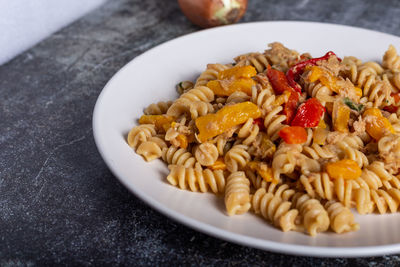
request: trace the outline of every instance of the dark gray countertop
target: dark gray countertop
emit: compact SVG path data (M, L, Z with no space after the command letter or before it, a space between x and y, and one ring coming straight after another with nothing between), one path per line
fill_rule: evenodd
M163 42L200 29L187 21L181 13L175 0L132 0L112 1L73 24L55 34L10 62L0 67L0 266L69 264L102 265L106 264L139 265L218 265L323 265L327 266L360 264L381 265L400 265L400 256L392 256L358 259L326 259L290 256L253 249L225 242L192 230L173 221L153 210L130 193L110 173L97 151L92 135L91 121L93 108L97 97L105 84L115 72L137 55ZM343 1L295 0L276 1L251 0L243 21L286 20L305 20L337 23L368 28L393 34L400 35L400 2L396 0L386 1L347 0Z

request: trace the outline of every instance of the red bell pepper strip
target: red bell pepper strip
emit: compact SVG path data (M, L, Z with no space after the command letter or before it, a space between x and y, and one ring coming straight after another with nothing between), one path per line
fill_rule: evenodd
M394 104L387 106L386 106L382 109L386 111L387 111L391 113L396 113L399 107L400 106L392 105ZM400 93L391 93L391 95L394 99L396 105L397 104L400 102Z
M292 90L292 89L289 84L285 74L284 72L271 68L268 64L267 71L267 76L276 94L281 94L285 91L288 90Z
M279 136L283 139L285 143L290 144L298 144L305 143L307 140L307 133L305 129L305 128L297 126L288 126L290 127L286 127L279 131Z
M260 130L262 131L265 130L265 125L264 127L263 119L261 118L257 118L253 120L253 124L254 124L258 125Z
M286 115L286 123L289 124L293 118L296 110L299 98L299 94L288 84L288 80L283 72L275 69L272 69L269 65L267 68L267 76L276 94L281 94L285 91L289 91L290 95L288 101L284 104L283 114Z
M383 107L383 111L384 110L390 113L396 113L399 107L398 106L390 105L391 106L387 106Z
M294 117L297 107L299 99L299 93L298 93L293 89L291 89L290 92L291 93L288 100L285 104L284 106L283 113L286 117L286 124L290 124Z
M315 98L309 98L305 103L301 104L297 110L296 114L294 118L291 123L291 126L312 127L316 127L319 123L320 120L322 116L325 111L325 107Z
M314 58L304 61L298 63L293 66L287 71L286 75L288 83L293 88L300 93L301 93L301 88L299 84L296 81L303 72L306 66L309 65L315 65L320 61L329 59L329 57L333 56L337 57L339 61L342 61L339 57L338 58L334 52L330 51L323 56L318 58Z
M391 93L391 95L394 99L396 104L400 102L400 93Z

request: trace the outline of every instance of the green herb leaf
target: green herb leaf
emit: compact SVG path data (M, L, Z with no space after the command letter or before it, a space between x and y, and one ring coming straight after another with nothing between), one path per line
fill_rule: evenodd
M362 104L356 104L352 102L349 98L345 97L343 100L344 104L345 104L350 108L359 112L364 108L364 105Z

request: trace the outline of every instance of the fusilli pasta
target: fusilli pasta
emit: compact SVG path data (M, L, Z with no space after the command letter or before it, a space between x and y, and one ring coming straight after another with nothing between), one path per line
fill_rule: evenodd
M359 225L354 221L353 208L360 214L398 212L400 202L400 58L394 46L389 46L380 63L372 61L364 62L350 55L341 59L331 52L320 58L312 58L308 53L300 54L275 41L262 53L252 52L235 57L233 62L225 64L209 64L195 81L183 81L176 86L179 96L176 100L154 103L145 108L138 126L134 126L127 135L127 144L147 161L159 158L165 162L170 170L167 179L169 183L180 188L196 192L211 192L222 195L228 215L242 214L251 211L260 215L273 225L284 231L303 231L313 236L330 228L333 232L342 233L359 230Z

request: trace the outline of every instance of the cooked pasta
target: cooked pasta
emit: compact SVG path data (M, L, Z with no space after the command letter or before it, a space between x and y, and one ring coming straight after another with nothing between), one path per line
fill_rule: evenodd
M196 192L200 190L200 192L207 192L209 187L213 193L223 192L225 188L225 178L222 170L216 170L212 171L208 169L203 170L198 163L193 167L185 167L182 165L169 165L170 173L167 177L167 181L174 185L175 185L182 189L187 189L188 186L190 190Z
M359 229L359 224L354 222L354 216L349 209L343 206L340 202L332 201L328 201L325 205L325 207L329 215L330 221L330 226L332 230L339 234L344 232L351 231L355 231Z
M228 177L226 182L225 195L225 204L228 215L242 214L248 211L251 207L250 200L250 183L246 176L244 172L240 171L232 172Z
M144 110L144 114L149 115L158 115L165 114L171 105L172 105L173 101L169 101L165 102L163 101L159 101L161 102L151 104L146 108Z
M268 194L264 188L259 188L255 193L252 198L252 205L254 212L262 215L265 219L269 221L274 225L282 229L284 232L296 229L295 221L298 215L299 211L291 208L292 204L290 201L282 199L278 194L275 194L268 192Z
M151 124L142 124L131 129L131 130L128 135L127 140L128 143L132 148L137 149L137 148L141 143L146 141L156 134L155 126Z
M235 145L225 154L224 158L227 169L231 172L235 172L239 170L243 170L246 165L250 160L251 156L250 155L247 151L248 147L244 145Z
M172 146L168 147L170 148L163 148L162 153L162 158L167 164L171 164L178 165L186 167L192 167L195 165L196 161L192 154L185 149L183 148L179 148Z
M339 234L358 230L360 226L354 220L354 211L360 214L398 212L400 202L400 56L391 44L380 62L370 61L364 62L353 56L347 56L341 59L331 51L322 57L313 58L307 53L301 54L276 42L270 44L264 52L252 52L237 56L231 62L210 64L194 81L181 81L177 86L178 98L172 101L161 101L150 105L144 109L144 115L139 120L140 125L132 127L127 136L127 144L147 161L158 159L164 161L170 170L166 180L178 188L196 192L211 192L222 196L228 215L242 214L250 211L263 217L272 225L284 231L301 231L313 236L328 229Z
M244 66L249 65L255 67L258 73L262 73L269 65L268 61L265 55L260 53L248 53L250 54L241 55L233 59L236 61L236 65L239 66Z
M296 193L292 200L293 202L292 206L299 210L299 213L301 217L302 223L305 229L311 236L315 236L318 232L322 232L327 230L330 224L330 220L327 212L318 200L311 198L308 194L304 194L300 193Z
M167 148L167 145L164 140L158 137L151 137L146 141L142 142L138 147L136 151L137 154L142 155L145 159L147 161L151 161L155 159L160 158L162 155L162 150L163 148Z
M219 154L218 150L216 146L210 143L202 143L196 147L195 152L194 154L197 161L198 162L203 166L210 166L214 164L218 158Z

